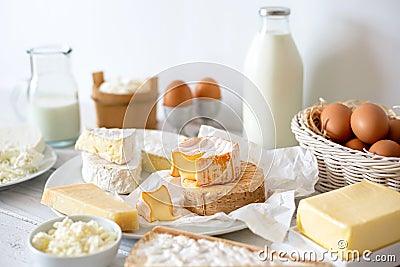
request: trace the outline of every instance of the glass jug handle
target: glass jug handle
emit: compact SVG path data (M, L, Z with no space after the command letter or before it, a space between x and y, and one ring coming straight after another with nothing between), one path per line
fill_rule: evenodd
M27 122L28 106L29 102L28 99L29 83L29 79L24 79L26 80L22 80L17 84L15 85L10 94L10 101L12 105L14 112L19 120L23 122Z

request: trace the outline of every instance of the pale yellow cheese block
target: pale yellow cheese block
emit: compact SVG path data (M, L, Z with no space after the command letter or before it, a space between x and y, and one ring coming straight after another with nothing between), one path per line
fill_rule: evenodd
M142 216L149 222L158 221L156 220L163 221L170 221L175 220L179 218L179 216L174 216L172 203L170 194L166 186L162 185L161 187L154 191L150 192L142 192L140 197L137 203L138 214Z
M181 184L183 188L185 202L184 200L185 208L199 215L212 215L219 212L224 212L227 214L250 203L265 202L264 181L264 175L263 170L252 163L241 161L241 171L238 179L230 183L221 185L215 185L198 187L195 181L188 179L182 181Z
M137 216L137 210L113 196L107 193L95 185L90 183L88 184L76 184L61 186L50 188L46 188L42 197L41 203L54 209L66 215L80 214L91 215L95 215L105 217L114 221L121 227L122 231L136 231L139 227Z
M361 256L364 250L369 250L374 251L391 244L400 241L400 193L378 184L368 181L361 182L322 194L307 198L300 201L297 214L297 224L300 231L305 235L328 250L331 249L341 251L358 250ZM346 259L352 258L351 253L339 253L338 255Z

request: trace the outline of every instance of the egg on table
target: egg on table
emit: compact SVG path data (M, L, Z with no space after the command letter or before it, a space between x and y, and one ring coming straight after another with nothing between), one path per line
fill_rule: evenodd
M351 116L351 126L352 130L358 139L365 143L369 144L373 144L378 141L385 138L387 136L389 129L389 120L387 115L385 111L379 106L375 104L369 103L364 103L356 108L353 112Z
M348 140L352 135L351 127L350 124L350 120L352 113L350 108L340 103L332 103L323 109L321 113L320 118L322 126L322 131L325 131L328 137L332 139L333 141L338 143L342 143Z
M194 97L197 98L203 98L208 99L206 98L217 99L221 99L221 91L219 86L215 80L211 78L208 77L203 79L196 85L194 92Z
M189 86L183 81L181 80L175 80L168 85L163 97L163 104L168 107L179 107L192 105L192 97L193 99L192 93Z

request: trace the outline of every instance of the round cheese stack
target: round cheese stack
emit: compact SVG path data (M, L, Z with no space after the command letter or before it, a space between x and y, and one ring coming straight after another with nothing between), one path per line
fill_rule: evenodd
M187 179L181 181L185 199L185 208L199 215L212 215L219 212L224 212L227 214L250 203L257 203L265 201L264 182L264 175L263 170L252 163L241 161L241 171L238 179L230 183L225 184L199 187L196 185L196 181Z

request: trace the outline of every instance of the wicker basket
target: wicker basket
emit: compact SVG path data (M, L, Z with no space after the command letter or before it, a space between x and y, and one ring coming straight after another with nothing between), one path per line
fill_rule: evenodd
M396 158L379 156L365 151L360 151L351 149L331 141L310 129L306 124L311 112L315 106L306 109L300 112L293 117L291 124L292 131L301 147L311 150L317 159L319 172L319 179L315 189L321 192L325 192L364 180L365 179L379 183L400 192L400 159ZM350 107L354 108L354 102L342 102ZM387 110L389 116L394 116L391 110Z

